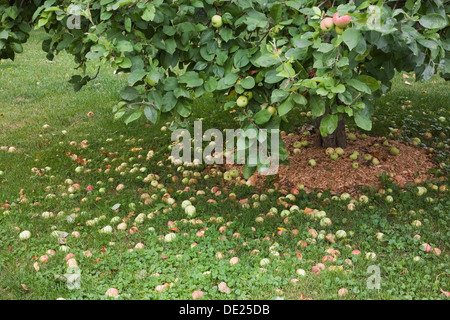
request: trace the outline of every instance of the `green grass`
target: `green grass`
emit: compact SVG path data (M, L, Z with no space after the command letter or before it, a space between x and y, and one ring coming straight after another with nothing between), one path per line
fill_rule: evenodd
M354 211L347 210L348 200L333 200L331 192L324 192L320 199L317 194L300 192L290 203L302 209L307 207L325 211L333 225L326 227L300 212L292 212L287 223L280 213L285 208L276 202L282 194L240 186L223 187L223 180L218 174L205 181L205 167L177 169L168 162L170 134L159 130L168 118L149 128L143 119L129 126L113 121L111 111L127 78L105 67L95 81L75 94L68 82L76 66L69 56L62 54L51 64L40 49L41 33L35 33L15 62L0 62L0 146L16 147L16 152L0 151L0 204L9 203L10 209L0 209L0 299L106 299L105 293L108 288L118 288L121 299L189 299L195 290L205 291L204 299L299 299L302 295L310 299L446 299L439 289L450 290L450 277L438 274L450 273L449 245L450 241L449 191L433 190L433 186L448 185L448 179L424 184L428 191L424 196L417 196L417 186L402 191L386 179L384 188L395 200L389 204L378 190L367 189L368 204L357 203ZM399 138L408 141L418 136L425 146L435 148L436 175L446 177L449 164L449 84L438 78L433 82L407 85L399 75L391 92L377 101L373 135L389 135L389 127L401 129ZM194 103L194 118L203 118L205 127L225 128L235 125L230 114L221 110L213 99L205 99ZM74 254L81 272L81 289L70 291L65 282L55 280L55 275L68 273L65 257L69 252ZM324 230L326 235L344 229L349 236L332 244L320 239L313 240L307 229ZM326 263L327 269L317 276L310 269L321 261L329 247L341 251L334 262ZM372 290L367 288L367 268L372 265L379 266L381 274L381 290ZM198 183L190 189L204 190L206 195L197 195L195 191L177 192L187 187L181 183L183 175L197 176ZM196 208L198 223L191 223L180 205L189 198ZM68 252L62 252L57 238L51 235L54 230L67 232ZM164 187L153 187L141 179L151 173L158 174ZM171 243L161 239L170 232L170 220L178 228L176 239ZM115 216L127 220L128 230L119 231L111 220ZM75 171L79 164L69 157L72 153L88 161L80 174ZM423 242L441 250L441 255L426 253L420 248ZM177 207L170 208L161 198L168 191L176 201ZM233 191L239 199L249 198L249 207L242 207L238 202L227 197ZM46 265L37 261L50 249L57 251ZM66 178L80 185L80 190L70 194ZM219 282L227 282L231 294L220 293L218 287ZM138 214L157 213L140 223L134 221ZM21 241L18 234L27 229L33 234L30 239ZM296 111L295 124L311 120ZM141 196L144 192L155 197L150 204L145 204ZM171 288L158 293L155 288L166 283L174 283ZM110 235L97 232L108 224L114 228ZM347 288L350 293L343 298L337 295L339 288ZM327 271L330 265L343 266L343 272ZM364 258L369 251L378 254L374 262ZM147 168L147 172L129 172L133 166ZM260 260L267 257L271 262L261 270ZM254 200L251 196L267 194L267 200ZM375 235L384 232L386 241L380 243ZM222 193L215 196L210 189L218 185ZM144 243L144 249L129 251L138 243ZM274 207L279 212L272 217L265 214ZM231 257L240 257L239 263L230 266ZM148 150L155 150L154 157L146 161ZM42 212L52 212L54 216L48 219L43 218ZM421 220L421 228L411 226L413 220ZM88 148L81 148L78 143L88 140ZM131 234L127 231L135 225L139 231ZM305 269L306 276L296 274L297 269ZM358 256L350 254L355 248L363 253ZM279 236L277 227L289 230ZM121 205L117 212L111 209L116 203ZM69 235L74 231L81 233L79 238ZM119 184L126 186L122 191L115 191ZM84 191L89 184L95 189L91 192ZM88 250L92 251L92 258L82 254ZM425 139L425 132L432 133L432 139ZM39 262L40 271L36 271L32 265ZM114 170L123 163L128 164L119 171ZM256 217L264 217L264 222L255 222ZM73 213L76 219L72 222L67 220ZM203 228L205 237L196 236ZM301 239L310 243L302 248ZM223 253L223 260L216 257L218 252ZM439 116L446 117L445 123L438 120ZM299 250L304 259L296 258ZM31 171L38 167L40 175ZM419 233L421 240L412 238ZM401 105L412 105L403 110Z

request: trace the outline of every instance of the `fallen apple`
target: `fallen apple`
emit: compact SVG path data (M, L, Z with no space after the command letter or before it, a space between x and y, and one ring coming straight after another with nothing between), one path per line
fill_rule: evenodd
M392 147L390 150L390 154L395 156L399 154L399 150L395 147Z

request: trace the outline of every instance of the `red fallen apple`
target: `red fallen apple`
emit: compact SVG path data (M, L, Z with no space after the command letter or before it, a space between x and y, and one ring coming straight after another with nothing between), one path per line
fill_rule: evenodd
M331 31L333 29L334 25L333 18L329 17L328 17L326 18L325 18L321 21L320 26L321 30L326 31Z
M347 15L346 15L339 17L339 15L337 11L333 16L333 21L334 25L340 28L345 28L351 21L351 16Z

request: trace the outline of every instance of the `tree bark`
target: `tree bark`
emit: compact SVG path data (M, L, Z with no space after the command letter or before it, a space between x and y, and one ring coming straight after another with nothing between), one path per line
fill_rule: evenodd
M324 115L323 115L316 120L316 127L317 137L316 144L324 148L335 148L339 147L343 148L343 149L347 147L347 139L345 129L345 119L343 114L341 119L338 121L338 125L335 131L331 134L323 137L320 132L320 125L322 118L326 115L330 113L330 109L327 109Z

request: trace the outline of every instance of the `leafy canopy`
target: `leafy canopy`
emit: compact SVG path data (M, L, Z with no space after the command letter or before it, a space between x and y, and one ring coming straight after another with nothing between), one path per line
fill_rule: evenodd
M144 116L154 124L162 113L172 113L178 119L189 117L193 100L210 93L223 100L224 109L237 109L237 119L243 129L258 128L278 129L282 121L288 121L290 113L296 106L308 106L315 117L321 117L320 131L323 136L333 133L342 117L353 118L359 128L370 131L373 98L389 90L395 71L415 72L418 79L429 80L439 69L444 76L450 74L450 44L448 16L450 5L441 0L426 1L410 0L404 1L378 0L334 1L300 0L291 1L263 0L216 1L210 0L157 0L149 1L127 0L81 0L76 2L52 0L10 1L0 0L0 58L14 59L14 55L21 52L32 26L43 28L49 35L42 45L49 60L62 51L70 53L85 72L88 64L100 67L109 63L119 72L128 73L128 84L121 92L122 100L114 108L115 119L123 119L127 124ZM326 17L332 17L337 11L340 16L351 15L351 23L341 30L322 31L319 23ZM94 77L84 74L73 76L71 82L78 91ZM246 108L237 108L236 101L241 94L250 97ZM218 29L212 26L211 17L221 15L223 23ZM79 28L68 28L68 22L73 23L75 15L79 15ZM281 151L281 161L287 158L287 152ZM268 112L268 106L275 107L277 113Z

